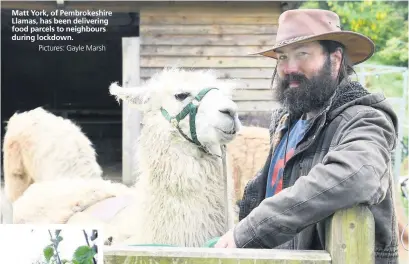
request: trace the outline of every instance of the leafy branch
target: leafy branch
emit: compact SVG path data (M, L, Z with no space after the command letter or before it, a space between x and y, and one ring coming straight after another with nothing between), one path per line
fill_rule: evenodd
M46 260L45 264L95 264L97 263L94 256L96 255L98 250L96 244L91 247L88 239L88 235L84 229L83 232L87 245L78 246L75 251L71 260L61 259L58 249L60 242L63 241L63 237L60 234L61 230L56 230L54 239L50 230L48 230L50 237L51 244L47 245L43 250L43 254ZM94 229L90 240L96 240L98 232Z

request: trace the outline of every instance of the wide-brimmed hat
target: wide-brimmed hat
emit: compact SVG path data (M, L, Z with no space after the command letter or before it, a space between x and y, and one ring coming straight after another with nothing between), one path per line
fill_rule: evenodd
M375 45L371 39L359 33L350 31L342 31L339 16L335 13L331 11L316 9L298 9L296 10L289 10L282 13L279 18L278 27L276 38L276 42L274 46L268 50L254 53L277 59L278 54L274 51L278 48L284 47L296 43L302 43L321 40L330 40L339 42L345 46L345 51L351 61L354 65L362 62L370 58L373 54L375 50Z

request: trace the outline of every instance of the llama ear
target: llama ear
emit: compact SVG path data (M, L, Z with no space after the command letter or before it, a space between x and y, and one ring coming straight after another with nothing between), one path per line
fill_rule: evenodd
M146 93L146 90L142 87L130 87L124 88L120 86L117 82L110 84L109 90L110 94L114 96L119 103L120 99L130 104L131 107L134 107L139 109L140 110L144 110L144 106L148 99L148 97Z

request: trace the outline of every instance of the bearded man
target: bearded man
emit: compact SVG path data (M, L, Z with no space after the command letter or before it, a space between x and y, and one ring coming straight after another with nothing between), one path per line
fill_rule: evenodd
M393 179L391 171L391 153L395 147L397 135L397 117L383 95L369 93L360 83L349 80L354 66L370 58L375 50L374 43L367 37L354 32L341 31L339 15L329 11L315 10L289 10L280 15L275 47L259 54L276 59L277 63L273 78L277 98L283 107L273 113L270 127L271 149L264 167L246 186L240 206L239 223L219 240L215 247L276 248L302 250L325 250L325 220L338 210L361 204L367 205L375 218L375 263L398 263L398 237L393 195Z

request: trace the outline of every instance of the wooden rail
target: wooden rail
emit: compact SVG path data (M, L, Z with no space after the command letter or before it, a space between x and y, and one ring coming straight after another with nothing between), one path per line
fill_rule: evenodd
M326 250L301 250L257 249L226 249L204 248L160 247L118 247L112 246L104 248L104 263L109 264L131 264L154 263L168 264L175 263L195 264L210 263L224 264L247 263L263 263L267 264L284 263L298 264L305 263L360 264L375 264L374 253L375 227L373 217L369 209L364 206L358 206L348 209L340 210L327 220L326 231Z

